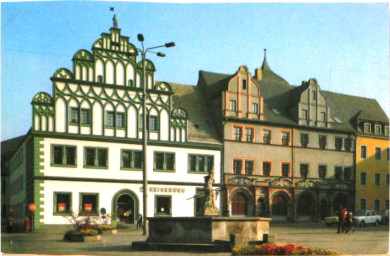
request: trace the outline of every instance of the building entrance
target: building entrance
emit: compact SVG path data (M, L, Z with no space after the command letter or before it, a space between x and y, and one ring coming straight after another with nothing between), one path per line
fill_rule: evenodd
M244 194L240 193L237 193L233 196L232 201L232 215L242 215L247 216L247 208L248 208L247 204L247 200Z

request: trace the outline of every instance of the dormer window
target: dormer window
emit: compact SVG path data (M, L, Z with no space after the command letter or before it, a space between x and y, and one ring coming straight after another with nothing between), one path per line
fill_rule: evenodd
M385 126L385 135L388 136L389 134L389 126Z
M317 96L316 91L312 91L312 99L315 100L317 99Z
M371 133L371 124L369 123L365 123L364 126L364 133Z
M229 110L234 111L238 110L237 109L236 102L235 100L230 100L229 109Z
M381 129L381 125L375 125L375 134L381 134L382 133Z
M306 110L302 110L302 119L307 120L308 118L308 111Z
M258 104L256 103L252 103L252 113L257 114L258 114L259 110Z
M320 121L325 122L326 120L326 113L325 112L321 112L320 115Z
M242 81L242 89L245 90L247 89L247 82L244 78Z

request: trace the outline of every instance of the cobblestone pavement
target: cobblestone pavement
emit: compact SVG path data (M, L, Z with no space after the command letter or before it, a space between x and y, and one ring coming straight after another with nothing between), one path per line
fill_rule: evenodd
M71 243L62 241L63 234L47 233L42 232L30 233L2 234L1 239L1 252L7 255L17 254L64 255L108 255L112 256L127 255L143 256L154 255L170 256L181 255L201 255L228 256L230 253L162 252L151 252L135 251L131 249L131 242L145 240L140 231L125 229L120 231L115 235L103 235L101 241L80 243ZM377 227L372 226L362 227L357 227L355 233L341 234L336 234L336 227L327 227L321 223L316 223L308 222L306 223L271 223L271 233L276 235L277 244L284 244L291 243L311 247L329 248L344 254L387 254L389 251L389 226L382 225Z

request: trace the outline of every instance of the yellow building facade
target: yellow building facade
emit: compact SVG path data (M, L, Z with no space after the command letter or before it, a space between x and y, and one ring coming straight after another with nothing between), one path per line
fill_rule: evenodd
M371 136L367 134L358 134L356 141L356 203L355 201L356 210L374 210L380 213L389 208L389 152L388 125L385 129L387 134L385 136L378 134L377 136L375 133ZM365 133L372 133L370 131L365 130Z

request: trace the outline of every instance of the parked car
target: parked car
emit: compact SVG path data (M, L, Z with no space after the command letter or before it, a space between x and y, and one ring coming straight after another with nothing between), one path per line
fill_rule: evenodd
M334 216L329 216L324 218L324 222L327 226L331 226L333 224L337 224L338 222L338 211L337 213L336 211Z
M373 224L377 226L382 221L382 217L379 215L377 215L375 211L371 210L365 210L356 213L353 219L354 219L354 223L358 224L360 226L364 226L368 224Z
M382 218L382 223L384 224L388 224L389 222L389 210L385 210L382 214L381 216Z

